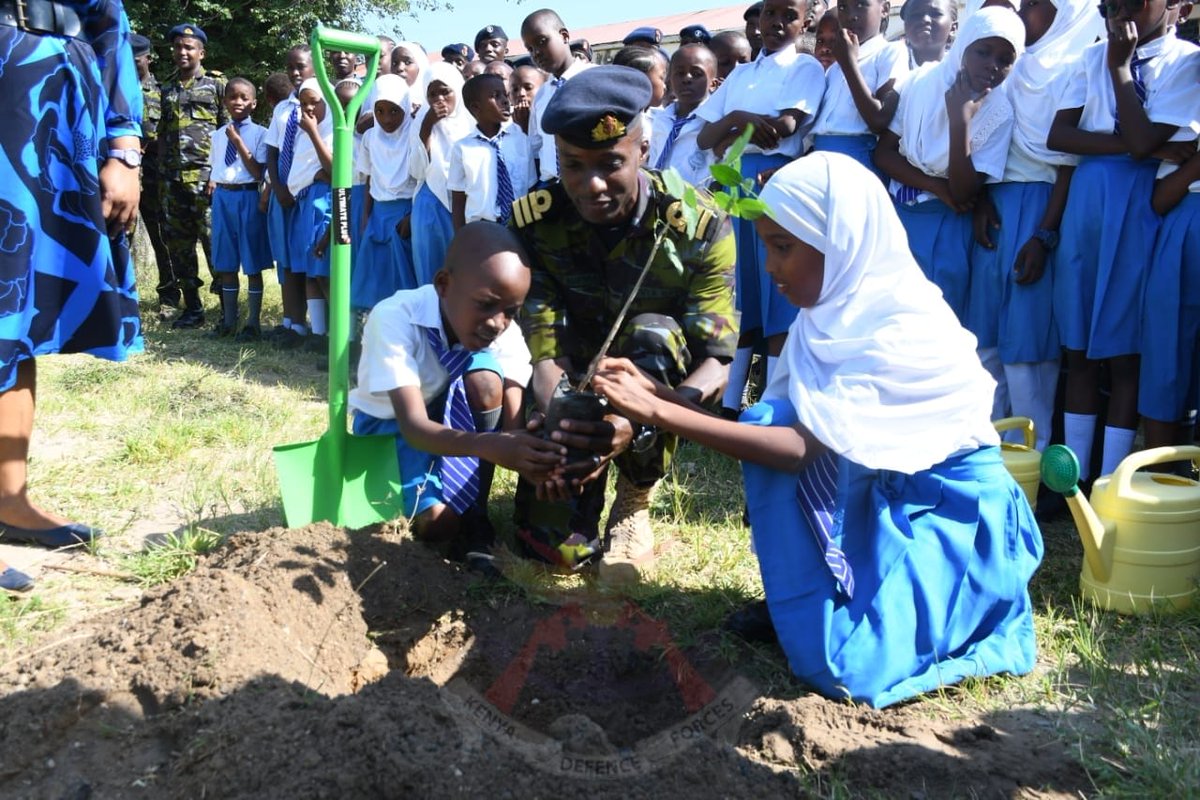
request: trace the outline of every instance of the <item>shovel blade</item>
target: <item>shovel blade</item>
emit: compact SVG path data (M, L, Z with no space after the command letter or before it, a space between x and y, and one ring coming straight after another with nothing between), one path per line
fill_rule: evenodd
M299 527L318 521L326 521L342 527L358 528L397 518L403 514L401 486L394 436L346 436L344 458L340 464L335 454L336 449L328 433L315 441L283 445L273 448L286 521L289 527Z

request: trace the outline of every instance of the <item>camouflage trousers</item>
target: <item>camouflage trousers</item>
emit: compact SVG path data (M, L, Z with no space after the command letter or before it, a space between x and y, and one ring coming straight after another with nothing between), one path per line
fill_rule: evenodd
M164 216L162 206L161 179L155 174L144 171L139 206L139 224L144 225L159 274L158 296L161 304L172 306L178 305L180 298L180 290L173 283L164 290L163 285L163 276L172 274L170 253L167 247L163 229Z
M524 535L531 535L544 542L554 544L576 532L591 540L599 537L599 520L604 504L608 470L586 486L582 494L568 503L549 503L537 500L533 485L519 478L514 501L514 520ZM627 321L614 343L611 354L628 359L651 376L669 386L675 387L688 376L692 360L682 328L674 318L656 314L642 314ZM678 441L674 434L658 431L652 440L637 447L629 447L611 462L622 476L638 486L652 486L665 475L670 466ZM582 377L587 363L572 363L572 383Z
M205 184L174 180L164 180L160 189L163 239L169 256L166 270L160 262L158 292L160 297L171 296L181 291L185 294L204 285L205 281L199 277L199 265L196 248L198 242L202 248L211 273L211 220L209 199L205 192Z

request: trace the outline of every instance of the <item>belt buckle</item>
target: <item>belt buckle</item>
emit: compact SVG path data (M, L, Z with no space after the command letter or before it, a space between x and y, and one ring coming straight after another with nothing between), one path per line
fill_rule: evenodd
M29 25L27 13L26 0L14 0L14 12L18 28L28 31Z

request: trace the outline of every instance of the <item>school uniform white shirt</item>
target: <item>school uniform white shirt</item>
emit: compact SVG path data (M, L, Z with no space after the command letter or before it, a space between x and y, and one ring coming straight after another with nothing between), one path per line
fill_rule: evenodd
M531 106L529 126L529 142L531 158L539 161L538 175L541 180L549 180L558 177L558 163L555 136L544 134L541 123L546 107L560 84L594 65L590 63L572 59L572 63L564 72L561 78L548 77L535 95Z
M467 222L480 220L497 221L498 169L493 141L497 142L509 176L514 200L527 194L532 184L530 167L528 138L518 125L506 121L494 138L489 139L476 127L473 133L455 143L451 153L447 187L450 192L462 192L466 195L465 218Z
M421 182L410 173L409 160L411 153L411 137L416 135L414 122L407 115L402 127L392 134L387 134L376 124L363 134L359 151L360 167L370 180L369 193L374 200L383 202L400 199L413 199Z
M700 150L696 139L706 123L697 113L704 103L700 103L680 129L665 163L661 165L661 170L674 167L687 182L699 187L706 187L713 181L708 167L717 161L713 150ZM672 103L658 111L652 118L653 130L647 166L652 169L660 169L659 162L673 126L679 117L676 103Z
M449 376L427 338L425 328L435 328L448 348L448 340L442 325L440 302L434 285L426 285L416 289L400 291L378 303L369 315L363 333L363 350L358 369L358 383L349 396L350 407L380 419L393 419L395 414L387 393L394 389L412 386L419 387L424 401L427 405L445 391L449 383ZM530 354L518 324L514 322L484 350L496 358L507 379L526 386L532 374Z
M1144 107L1151 122L1188 128L1193 136L1200 133L1200 120L1196 119L1192 98L1200 81L1200 65L1196 45L1178 38L1172 28L1162 36L1134 50L1133 61L1145 60L1138 69L1147 91ZM1083 108L1078 127L1082 131L1112 133L1115 121L1116 101L1107 64L1107 41L1100 41L1087 48L1077 63L1059 104L1060 108Z
M825 86L824 69L812 55L797 52L794 46L789 45L770 55L764 52L754 61L736 66L722 84L698 110L698 116L706 122L717 122L734 110L773 116L789 110L799 110L810 118L818 114ZM794 135L782 139L776 148L765 151L750 143L746 149L747 153L780 154L795 158L802 153L804 135L799 129Z
M233 164L226 166L225 159L229 140L226 126L221 126L214 131L211 137L210 166L210 179L217 184L241 184L256 183L259 181L247 170L239 152L235 149L237 156ZM267 129L247 118L238 127L238 132L255 162L265 165L267 154L266 134Z
M811 135L858 135L872 133L856 107L841 66L836 62L826 71L824 96L819 113L811 130ZM858 67L872 95L891 79L899 84L909 72L908 47L902 42L888 42L882 33L860 45Z
M289 116L293 110L299 107L298 97L293 93L274 107L264 140L266 145L281 150Z
M309 134L300 126L296 135L294 156L287 180L288 189L294 195L311 185L321 168L321 163ZM317 126L320 137L327 147L331 149L333 136L332 115L327 111L325 117Z

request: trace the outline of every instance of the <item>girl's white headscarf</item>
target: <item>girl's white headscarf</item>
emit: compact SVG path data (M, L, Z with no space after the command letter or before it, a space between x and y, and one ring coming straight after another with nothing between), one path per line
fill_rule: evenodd
M927 174L939 177L947 176L949 158L949 122L944 96L961 71L963 55L971 44L982 39L997 37L1012 43L1019 62L1024 47L1025 28L1019 17L1008 8L988 7L977 12L961 26L951 49L944 60L912 74L900 91L901 97L896 119L900 139L900 152L912 164ZM1006 81L991 91L969 125L972 149L978 149L999 127L1014 116L1005 89Z
M825 446L859 465L911 474L929 468L957 452L1000 441L990 421L995 383L976 356L976 338L962 327L934 284L927 280L909 252L906 234L881 183L853 159L837 153L814 152L776 171L760 194L778 224L824 255L824 279L819 299L813 307L800 310L791 328L778 367L767 389L767 396L791 399L801 423Z
M412 87L414 91L421 91L424 84L424 76L429 66L428 56L422 46L417 43L405 40L407 41L398 41L394 47L406 50L411 56L418 69L418 73Z
M424 73L425 79L421 89L422 105L415 120L411 138L410 175L424 181L449 211L450 202L446 186L451 152L453 144L470 133L476 124L467 110L462 94L464 80L460 71L447 62L434 62ZM429 137L427 151L420 137L420 131L425 117L429 111L427 96L428 87L436 80L450 87L456 94L455 110L448 116L434 125Z
M1025 153L1029 159L1052 165L1077 163L1078 157L1052 150L1046 147L1049 130L1057 110L1063 82L1072 72L1067 66L1098 38L1106 33L1104 21L1100 16L1093 0L1052 0L1057 10L1054 21L1044 35L1027 49L1004 84L1015 112L1012 147Z
M392 133L386 133L377 122L364 135L363 145L370 163L370 174L372 181L372 195L378 199L393 199L398 196L411 196L411 187L405 187L411 180L409 173L410 139L413 130L409 87L404 78L393 74L383 74L375 80L373 95L376 103L383 101L393 103L401 109L403 116L402 124Z

